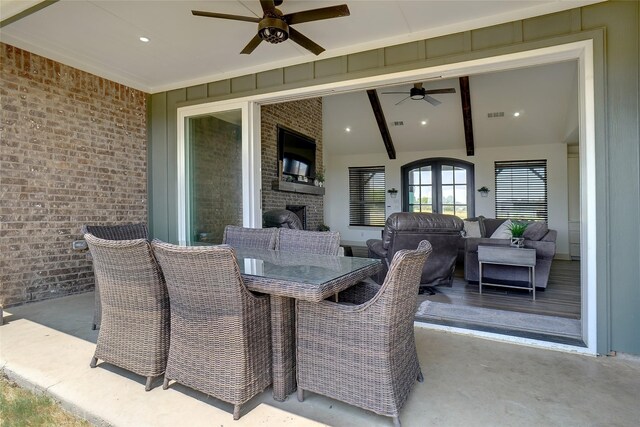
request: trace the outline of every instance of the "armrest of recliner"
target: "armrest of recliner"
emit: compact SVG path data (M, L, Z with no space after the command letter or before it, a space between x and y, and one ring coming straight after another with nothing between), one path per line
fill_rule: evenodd
M382 240L378 239L370 239L366 241L367 248L368 246L369 257L385 259L387 255L387 249L384 249Z

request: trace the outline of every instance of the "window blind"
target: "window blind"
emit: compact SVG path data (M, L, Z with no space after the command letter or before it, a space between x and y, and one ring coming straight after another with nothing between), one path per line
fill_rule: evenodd
M529 161L495 161L495 197L496 219L548 220L547 195L547 160L533 160Z
M386 195L385 192L385 173L384 166L377 166L373 167L349 167L349 226L384 226L386 217L385 212Z

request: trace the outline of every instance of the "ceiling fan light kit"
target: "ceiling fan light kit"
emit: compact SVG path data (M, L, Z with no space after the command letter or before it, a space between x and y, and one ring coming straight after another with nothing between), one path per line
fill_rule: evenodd
M282 0L259 0L263 11L262 18L192 10L194 16L242 21L247 22L258 23L257 33L249 42L241 52L241 54L251 54L262 41L274 44L278 44L289 39L316 55L322 53L325 49L290 26L296 24L340 17L349 16L350 12L346 4L302 11L284 15L276 6L282 5Z
M258 29L258 34L262 40L266 41L273 44L277 44L287 40L289 37L289 28L286 22L279 19L271 18L264 18L259 22Z

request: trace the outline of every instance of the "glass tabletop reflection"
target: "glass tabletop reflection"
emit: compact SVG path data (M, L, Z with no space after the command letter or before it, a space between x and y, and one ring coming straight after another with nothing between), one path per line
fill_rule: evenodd
M267 278L320 285L367 267L379 264L380 260L375 259L351 257L309 254L274 250L235 248L241 273L249 275Z

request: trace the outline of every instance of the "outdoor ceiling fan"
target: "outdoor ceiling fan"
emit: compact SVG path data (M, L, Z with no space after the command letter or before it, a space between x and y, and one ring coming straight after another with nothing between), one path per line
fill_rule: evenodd
M398 105L410 98L410 99L419 101L423 100L428 102L434 106L439 106L442 102L430 96L431 95L435 94L456 93L455 88L448 88L427 90L423 87L423 83L414 83L414 87L408 92L383 92L383 94L407 94L409 95L395 104Z
M234 20L257 23L258 27L257 33L240 53L243 54L251 54L262 41L277 44L289 39L317 55L326 50L290 26L296 24L340 17L349 16L350 12L346 4L303 11L288 14L284 14L275 6L280 6L284 0L259 0L264 13L262 18L192 10L193 15L198 16Z

